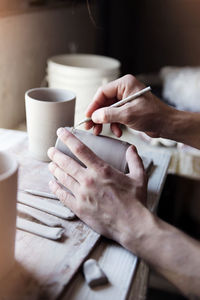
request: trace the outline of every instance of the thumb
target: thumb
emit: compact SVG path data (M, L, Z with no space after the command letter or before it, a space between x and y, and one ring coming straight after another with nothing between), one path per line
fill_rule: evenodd
M120 114L121 116L120 111L121 111L120 108L115 108L105 107L97 110L93 113L91 117L93 122L98 124L109 123L120 123L121 119Z
M131 145L127 150L126 155L127 163L128 161L129 173L130 177L137 180L143 180L144 178L144 173L145 175L143 164L141 159L137 152L137 150L135 146Z

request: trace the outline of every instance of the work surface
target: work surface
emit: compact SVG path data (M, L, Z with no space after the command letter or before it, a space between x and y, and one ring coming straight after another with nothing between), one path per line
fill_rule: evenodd
M147 276L147 270L146 266L142 261L137 264L138 260L137 257L114 242L103 239L96 233L79 220L77 219L73 221L66 221L62 220L62 225L65 229L65 235L60 242L48 240L17 229L16 242L16 264L15 268L8 278L1 286L1 295L0 299L12 300L19 299L21 300L26 299L30 300L35 299L56 299L60 297L63 299L109 299L113 298L118 299L126 299L133 296L141 297L145 293L145 289ZM15 131L0 129L0 150L5 150L15 155L20 165L19 178L19 189L36 189L42 191L48 191L48 182L51 177L48 171L47 164L35 160L31 158L28 152L28 141L26 132ZM154 163L148 185L148 207L152 210L156 208L165 179L170 158L166 153L159 152L145 153L145 155L152 158ZM90 289L86 284L81 273L81 266L83 262L88 256L95 257L99 262L109 279L109 284L103 287L96 289ZM97 248L92 253L93 247ZM20 191L17 196L20 197L21 193Z

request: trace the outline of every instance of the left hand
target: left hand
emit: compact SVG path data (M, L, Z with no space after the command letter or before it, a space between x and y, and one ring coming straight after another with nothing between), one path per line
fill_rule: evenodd
M144 229L144 218L149 212L143 204L146 202L147 181L141 158L138 155L135 146L130 146L127 151L126 156L129 167L130 173L126 175L115 169L99 158L87 147L81 142L71 133L62 127L58 131L58 135L62 142L66 144L79 160L83 162L86 168L82 167L78 162L62 153L55 148L49 148L48 155L52 161L49 166L50 171L56 178L58 182L50 182L50 188L54 194L82 220L97 232L115 240L127 247L127 242L131 237L131 242L135 242L135 254L137 251L137 241L141 236ZM61 187L60 183L72 192L71 194Z

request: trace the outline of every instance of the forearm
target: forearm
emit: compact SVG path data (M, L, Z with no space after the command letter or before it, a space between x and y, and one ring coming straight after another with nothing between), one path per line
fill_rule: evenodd
M166 117L164 121L163 119L164 124L161 131L160 136L166 138L176 140L176 141L184 143L193 147L200 149L200 113L199 113L180 111L170 108Z
M151 266L166 278L187 296L189 297L194 296L200 297L200 243L196 241L170 225L155 217L149 213L149 215L144 223L143 231L144 233L140 238L137 251L137 255L144 259ZM135 246L130 243L126 245L129 250L133 249Z

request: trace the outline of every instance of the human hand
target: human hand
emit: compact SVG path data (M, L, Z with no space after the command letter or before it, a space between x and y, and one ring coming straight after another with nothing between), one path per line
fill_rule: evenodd
M86 113L86 117L91 117L92 121L85 123L85 130L94 127L94 134L99 135L102 129L102 124L106 123L110 123L112 132L118 137L120 137L122 133L119 123L127 126L133 129L145 132L152 137L157 137L161 136L165 121L170 112L170 107L159 100L156 96L149 92L134 100L125 104L120 107L115 107L111 108L107 107L118 101L127 97L143 89L145 86L132 75L126 75L98 89L91 104L88 107Z
M82 161L86 168L82 167L79 163L52 147L47 153L52 161L49 165L50 172L57 178L58 182L50 182L50 188L54 194L82 220L97 232L117 241L126 247L131 239L134 244L134 251L137 252L137 246L140 238L145 227L145 216L149 213L144 205L146 201L147 181L141 158L138 156L136 148L133 145L128 148L126 155L130 173L126 175L113 168L98 157L71 133L63 128L58 130L58 135L62 142L66 144L79 160ZM71 194L64 189L59 182L73 193Z

